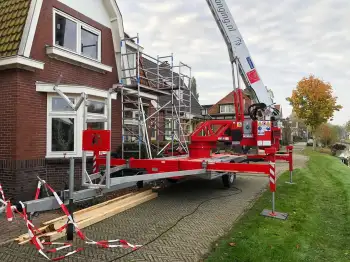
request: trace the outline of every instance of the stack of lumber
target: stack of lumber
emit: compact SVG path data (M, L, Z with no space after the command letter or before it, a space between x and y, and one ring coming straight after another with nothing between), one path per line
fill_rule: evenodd
M74 219L80 229L87 227L124 211L132 208L142 203L146 202L155 198L158 196L158 193L147 190L148 191L130 193L113 199L78 211L73 213ZM50 242L54 241L66 235L66 230L59 232L56 231L67 223L67 216L63 216L58 218L42 223L42 227L38 229L43 233L37 235L40 239L45 241ZM28 234L24 234L15 239L20 245L22 245L29 242L29 238Z

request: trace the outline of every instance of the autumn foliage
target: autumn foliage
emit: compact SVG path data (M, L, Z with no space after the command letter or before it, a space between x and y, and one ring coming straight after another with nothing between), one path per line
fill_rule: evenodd
M339 138L339 136L335 126L331 126L333 125L326 123L322 123L317 129L315 133L316 136L319 140L324 146L329 146L335 143Z
M305 77L298 82L296 89L292 91L292 96L287 98L287 99L293 107L293 111L296 113L297 117L303 120L306 125L310 127L314 133L321 124L326 123L333 118L335 111L339 111L343 106L337 104L337 97L334 97L332 93L332 87L330 83L327 83L318 78L313 75L308 76L310 77Z

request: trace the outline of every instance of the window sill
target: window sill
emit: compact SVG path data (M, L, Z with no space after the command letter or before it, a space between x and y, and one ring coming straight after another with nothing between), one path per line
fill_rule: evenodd
M70 158L79 159L81 160L82 159L82 155L74 154L72 154L68 155L68 154L65 156L62 154L53 155L49 154L51 155L47 155L44 157L48 160L62 160L66 159L69 160ZM87 153L87 157L88 159L93 157L93 154L91 153Z
M57 47L49 46L47 46L46 50L46 54L50 57L55 59L73 64L85 68L102 73L111 72L112 72L113 68L109 66L93 60L73 53L62 49Z

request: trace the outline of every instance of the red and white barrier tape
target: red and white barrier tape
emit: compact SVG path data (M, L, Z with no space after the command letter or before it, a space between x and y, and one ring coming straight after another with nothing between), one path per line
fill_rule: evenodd
M35 196L34 200L37 200L39 197L42 184L40 180L39 179L38 183Z
M129 247L135 250L143 245L133 245L124 240L119 240L119 239L117 240L111 240L95 241L86 242L86 244L91 244L99 246L103 248L115 248L120 247L125 248L129 248ZM111 245L111 243L115 243L118 242L121 244L117 244Z
M1 183L0 185L0 192L2 199L2 200L6 201L4 194L4 193Z
M72 247L73 245L69 243L51 242L40 241L38 237L35 233L40 234L42 233L28 218L25 206L21 201L22 212L19 212L15 206L11 206L10 201L5 202L5 195L0 184L0 191L2 199L0 197L0 203L6 206L6 212L7 220L11 222L14 216L13 211L19 214L24 220L26 224L31 243L34 244L39 253L47 259L51 261L56 261L64 259L74 254L83 250L83 248L78 248L62 256L50 259L44 252L44 245L61 245L61 247L49 249L45 252L50 253L55 253L62 250ZM78 226L74 221L67 208L56 192L55 192L51 186L47 184L45 180L40 180L38 184L36 192L35 199L38 199L40 192L42 186L45 185L51 192L60 206L62 210L67 217L69 221L68 223L72 223L79 238L89 244L95 245L104 248L131 248L135 250L143 245L133 245L126 241L121 239L115 240L108 240L96 241L92 240L85 236ZM60 232L67 228L68 224L67 223L60 228L55 231ZM119 244L112 244L117 243Z

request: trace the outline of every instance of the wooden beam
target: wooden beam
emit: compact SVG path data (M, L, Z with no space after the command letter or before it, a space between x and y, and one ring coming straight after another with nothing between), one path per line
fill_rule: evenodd
M81 210L74 212L74 221L78 224L79 228L82 228L98 222L106 218L114 215L124 211L144 202L148 201L157 197L158 195L157 193L153 193L152 189L141 192L136 192L130 193ZM43 237L46 239L57 239L65 235L65 230L59 234L56 230L60 228L67 223L67 216L62 216L55 219L49 221L43 222L44 226L38 229L43 233L37 236L40 238ZM19 243L20 245L27 244L30 240L28 234L24 234L13 240L20 242Z
M118 201L125 198L129 197L136 194L141 193L139 192L132 192L134 193L129 193L125 195L100 203L89 207L75 212L72 214L75 216L100 207L104 206L113 202ZM52 224L58 221L63 220L67 218L66 216L63 216L56 218L42 223L42 225L47 225Z
M80 230L81 229L90 226L101 221L105 219L113 216L124 211L132 208L140 204L151 200L157 197L159 193L152 193L151 195L147 195L139 199L118 206L117 203L114 203L114 208L107 208L104 212L100 212L95 216L82 221L77 223ZM66 230L62 231L64 232L57 233L59 232L54 232L48 233L43 236L44 241L54 241L63 237L66 235Z

